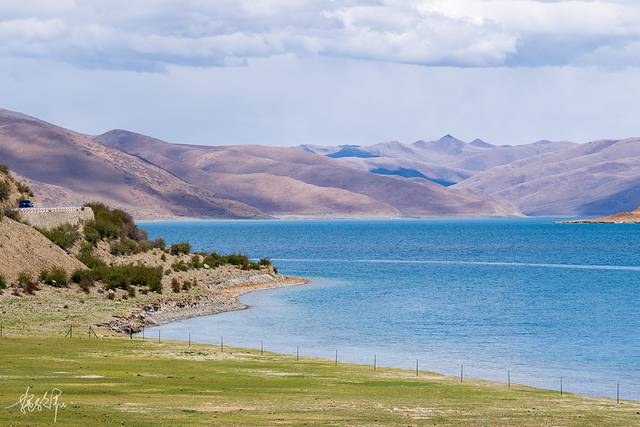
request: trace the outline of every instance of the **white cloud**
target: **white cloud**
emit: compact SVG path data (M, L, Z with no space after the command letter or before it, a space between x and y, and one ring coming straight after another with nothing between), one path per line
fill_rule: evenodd
M598 53L615 50L616 65L636 65L635 48L625 48L640 42L640 4L630 1L581 0L559 1L529 0L388 0L372 1L322 0L136 0L98 0L77 2L70 0L22 0L0 4L0 55L6 57L27 57L56 60L81 66L141 70L160 70L169 65L216 66L245 64L247 60L285 54L334 56L423 65L475 66L581 64L588 60L596 63L609 56Z
M89 1L57 0L22 0L18 2L3 2L0 6L0 55L6 57L27 57L54 60L87 67L141 70L160 70L170 65L217 66L245 64L247 60L285 54L334 56L423 65L488 66L580 64L588 57L595 61L604 56L596 53L616 50L616 65L636 65L635 50L624 48L640 42L640 4L634 1L598 0L545 1L537 0L383 0L376 1L322 0L97 0Z

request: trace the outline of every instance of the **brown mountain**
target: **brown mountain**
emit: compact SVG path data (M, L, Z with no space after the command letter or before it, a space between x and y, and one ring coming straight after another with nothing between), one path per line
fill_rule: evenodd
M430 182L417 182L355 170L334 159L295 148L281 148L252 145L234 146L203 146L172 144L146 136L122 130L115 130L94 138L98 142L146 160L199 187L212 190L223 197L243 202L271 215L284 216L335 216L358 215L413 216L442 215L517 215L518 211L507 203L472 192L452 190Z
M415 216L441 215L518 215L518 211L508 203L473 192L449 189L429 182L418 182L356 170L334 159L295 148L279 148L259 146L201 146L174 144L131 132L115 130L93 138L19 113L0 109L0 163L7 163L17 175L27 181L36 192L36 203L51 206L80 204L87 201L99 200L128 211L138 218L157 218L183 216L197 217L248 218L276 216Z
M22 114L0 109L0 162L8 165L17 175L26 179L36 193L36 202L49 206L76 205L87 201L100 200L125 209L138 217L207 216L237 218L265 216L262 212L243 203L222 198L210 191L201 189L142 159L98 143L88 136L50 124Z
M515 161L546 153L560 151L577 145L569 142L559 142L541 141L529 144L513 146L495 146L479 139L467 143L449 135L447 135L435 141L417 141L408 145L395 141L366 146L345 145L341 146L327 146L305 145L301 147L304 151L312 152L336 159L350 167L374 173L399 176L411 179L415 178L434 181L443 185L450 185L461 182L478 173L494 167L511 163Z
M456 186L457 188L484 192L510 201L526 213L532 215L600 215L633 210L640 206L640 138L630 138L621 140L602 140L573 146L563 150L537 155L479 173Z

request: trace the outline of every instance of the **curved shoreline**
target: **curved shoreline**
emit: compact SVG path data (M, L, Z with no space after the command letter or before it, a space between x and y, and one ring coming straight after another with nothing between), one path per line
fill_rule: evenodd
M159 297L157 301L135 306L126 316L114 316L108 321L98 325L119 333L131 334L140 332L144 328L158 326L177 321L227 312L247 309L248 306L240 302L240 296L251 292L305 285L310 281L306 279L262 272L257 272L257 274L244 277L241 275L233 276L221 282L206 284L201 292L172 295L165 297Z

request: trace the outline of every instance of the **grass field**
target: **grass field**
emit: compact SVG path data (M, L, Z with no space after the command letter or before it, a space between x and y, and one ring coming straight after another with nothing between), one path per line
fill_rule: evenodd
M397 425L480 425L484 426L543 425L607 426L640 425L640 405L636 402L595 399L513 385L509 391L504 384L466 380L461 384L458 379L425 372L416 378L414 372L380 368L374 372L371 366L340 364L336 367L331 361L293 357L240 349L194 344L132 340L121 338L88 339L84 336L70 338L28 336L24 337L4 336L0 341L0 426L51 424L54 416L53 409L22 414L18 406L9 408L28 387L36 397L56 387L62 391L59 401L67 406L58 410L58 425Z

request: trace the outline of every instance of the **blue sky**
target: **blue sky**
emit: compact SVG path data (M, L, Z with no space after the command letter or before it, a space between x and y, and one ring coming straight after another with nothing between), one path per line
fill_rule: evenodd
M640 107L640 3L632 1L453 0L410 1L176 0L98 0L83 2L72 0L23 0L0 4L0 106L20 111L93 135L114 128L126 128L175 142L210 144L369 144L389 140L435 139L448 132L468 141L476 137L498 144L517 144L543 139L583 141L640 135L637 113Z

